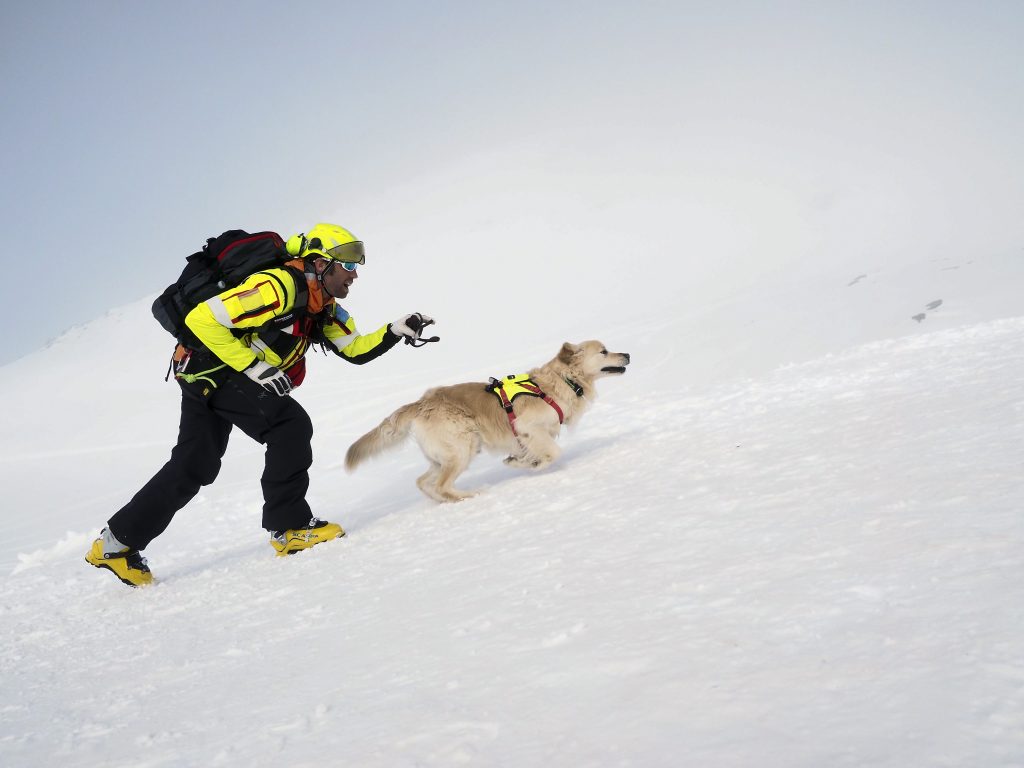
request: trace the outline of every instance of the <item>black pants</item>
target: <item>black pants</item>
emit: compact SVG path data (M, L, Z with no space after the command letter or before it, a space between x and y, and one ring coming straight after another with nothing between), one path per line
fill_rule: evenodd
M243 375L232 372L208 398L197 397L188 385L182 385L181 417L177 444L172 450L170 459L134 497L108 521L110 531L122 544L141 550L166 529L174 515L196 495L201 487L212 483L218 475L232 426L236 426L253 439L267 446L262 484L264 499L263 528L274 531L300 527L308 523L312 515L305 497L309 482L308 470L312 462L312 425L308 415L299 403L289 396L279 397L268 392Z

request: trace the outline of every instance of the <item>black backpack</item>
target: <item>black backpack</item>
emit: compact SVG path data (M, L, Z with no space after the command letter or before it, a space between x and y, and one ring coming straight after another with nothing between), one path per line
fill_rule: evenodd
M203 249L187 257L187 264L178 279L166 288L152 305L152 312L157 321L183 345L199 350L203 345L185 324L185 317L196 305L240 283L255 272L274 267L280 267L291 258L287 253L282 238L275 232L260 232L251 234L242 230L229 230L217 237L208 239ZM303 307L307 296L301 296Z

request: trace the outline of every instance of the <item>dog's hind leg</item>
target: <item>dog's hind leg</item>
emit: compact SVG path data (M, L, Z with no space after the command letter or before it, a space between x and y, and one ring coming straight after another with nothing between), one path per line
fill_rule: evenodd
M427 472L420 476L416 481L418 487L424 494L438 502L443 502L447 500L440 495L437 489L437 481L440 473L441 465L431 459L431 465Z
M478 449L478 440L470 438L461 441L448 443L445 447L444 454L436 481L435 490L444 501L459 501L476 495L475 491L464 491L457 489L453 485L455 481L467 468Z

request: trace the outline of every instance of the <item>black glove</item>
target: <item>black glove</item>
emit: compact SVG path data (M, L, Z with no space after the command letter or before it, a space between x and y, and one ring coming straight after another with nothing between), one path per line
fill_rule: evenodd
M287 395L293 388L291 380L283 371L263 361L257 359L252 364L242 371L246 376L273 394L280 396Z

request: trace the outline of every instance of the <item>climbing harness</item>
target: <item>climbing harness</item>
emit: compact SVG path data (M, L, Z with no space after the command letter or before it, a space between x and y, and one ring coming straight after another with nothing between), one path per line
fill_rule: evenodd
M201 381L206 382L215 390L218 385L212 374L222 370L228 366L224 363L208 369L194 373L185 372L195 353L193 350L179 344L171 360L167 375L164 380L169 379L172 371L175 379L191 384ZM212 359L217 360L211 355L207 356ZM209 391L207 387L204 393Z

